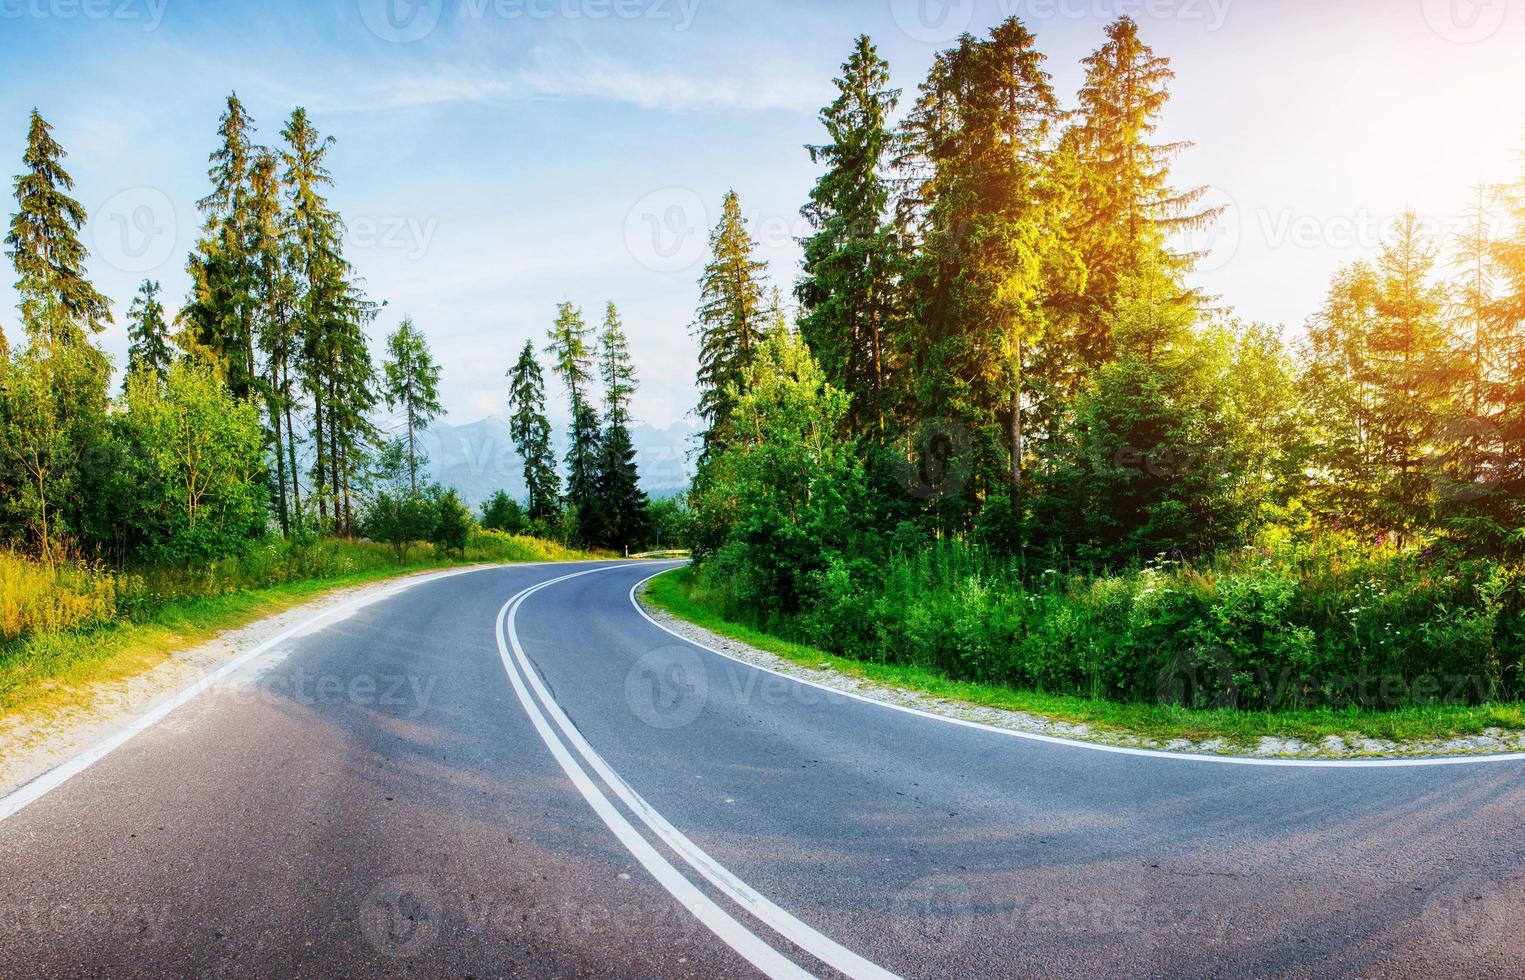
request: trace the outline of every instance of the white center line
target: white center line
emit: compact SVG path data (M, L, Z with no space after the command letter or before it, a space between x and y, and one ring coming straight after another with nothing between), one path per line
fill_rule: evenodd
M519 593L501 607L497 620L496 638L500 655L514 690L538 734L576 788L614 835L653 877L676 899L719 938L770 978L808 978L812 975L756 936L689 881L624 817L576 761L555 732L527 688L505 641L505 624L517 650L519 641L513 633L512 617L527 596L544 587L575 577L609 569L595 569L553 579Z
M618 797L654 832L707 880L750 913L800 948L850 977L891 980L895 975L819 932L753 889L677 829L625 782L589 744L542 683L519 643L515 627L515 619L519 606L530 593L555 583L548 582L526 591L507 615L507 633L524 675L567 740Z

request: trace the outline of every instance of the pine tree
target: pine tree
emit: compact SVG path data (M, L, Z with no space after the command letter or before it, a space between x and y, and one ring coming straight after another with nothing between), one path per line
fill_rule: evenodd
M1011 506L1019 513L1024 450L1024 411L1030 398L1026 364L1048 327L1046 280L1055 240L1055 218L1047 202L1046 169L1049 135L1060 111L1032 36L1015 17L997 26L986 41L964 36L958 47L939 56L909 121L906 142L923 177L918 188L921 249L912 278L918 301L911 354L917 405L922 415L953 418L972 432L977 463L975 493L983 491L978 479L1009 483Z
M639 484L635 451L629 430L624 421L613 421L607 425L600 441L594 491L594 532L591 536L594 541L614 551L627 550L645 541L650 530L649 499Z
M700 277L701 300L692 329L700 343L698 381L701 394L698 412L707 424L702 458L712 455L732 400L744 379L744 371L768 328L763 283L765 263L754 258L756 244L747 230L736 193L729 190L724 199L722 216L710 237L711 258Z
M169 328L164 318L164 309L159 299L160 283L145 279L130 306L127 315L130 344L128 356L128 375L150 373L162 379L166 378L172 359L172 353L169 340Z
M357 284L346 277L332 351L328 399L330 407L329 444L330 470L337 497L336 519L342 518L343 534L353 535L355 527L355 485L362 480L369 467L370 448L378 442L379 435L371 418L379 399L377 374L364 328L377 316L378 306L366 298Z
M1107 325L1117 342L1117 357L1100 369L1076 408L1076 440L1064 459L1047 478L1052 481L1040 499L1040 524L1048 539L1037 542L1101 565L1136 563L1163 553L1194 557L1238 542L1247 521L1246 499L1236 491L1241 468L1230 451L1234 445L1225 389L1214 381L1222 372L1210 348L1194 333L1194 308L1177 302L1168 276L1146 274L1128 283Z
M1435 460L1448 452L1446 423L1455 413L1454 396L1465 392L1466 367L1445 314L1448 300L1444 287L1431 282L1436 250L1424 241L1417 217L1404 214L1394 238L1383 245L1376 264L1358 263L1336 276L1325 309L1309 323L1310 396L1319 400L1324 416L1337 422L1324 428L1319 454L1321 477L1317 497L1337 521L1395 534L1401 542L1433 528L1436 516Z
M2 325L0 325L0 362L8 359L10 355L10 346L6 336Z
M764 319L767 326L764 337L779 333L797 333L789 307L779 286L775 284L770 287L769 299Z
M1490 258L1492 249L1491 226L1495 216L1493 194L1486 185L1480 184L1475 189L1475 196L1466 213L1466 226L1457 239L1451 265L1457 272L1452 281L1456 302L1454 314L1463 325L1468 335L1462 339L1470 370L1467 399L1470 413L1475 417L1481 417L1489 408L1484 404L1485 380L1492 370L1492 359L1489 347L1490 309L1494 301L1494 270Z
M1107 43L1083 61L1088 73L1079 94L1078 120L1064 136L1079 165L1070 175L1077 181L1069 230L1087 270L1083 290L1058 305L1067 316L1068 342L1084 368L1093 369L1110 358L1113 346L1102 325L1115 306L1123 284L1148 271L1172 282L1192 265L1195 255L1171 253L1167 239L1172 232L1203 227L1218 218L1222 208L1196 209L1207 189L1177 190L1170 181L1170 162L1192 144L1184 141L1162 144L1149 142L1169 97L1168 84L1174 77L1168 59L1157 55L1139 36L1137 25L1131 18L1121 17L1106 28Z
M1410 212L1402 216L1394 239L1381 250L1377 265L1381 288L1376 306L1376 331L1370 342L1378 384L1378 456L1387 472L1376 501L1389 527L1402 536L1422 528L1434 518L1435 460L1450 451L1447 421L1456 414L1452 395L1464 391L1467 372L1446 313L1449 301L1445 287L1432 282L1437 250L1425 241L1417 216Z
M570 301L558 304L558 315L550 330L546 352L552 357L552 369L561 380L568 393L571 422L570 442L566 457L568 502L583 509L593 498L599 428L596 410L588 399L587 388L593 377L593 352L589 343L591 331L584 321L583 314Z
M320 519L345 532L354 528L351 482L364 463L364 445L372 434L368 414L376 403L375 374L363 330L376 311L352 280L352 271L342 252L343 223L324 198L322 189L333 182L324 161L334 139L318 135L304 108L295 108L281 134L288 145L281 155L285 170L282 177L290 202L287 218L295 272L301 291L298 313L302 383L313 405L314 464L312 478Z
M582 312L569 301L558 304L557 317L549 331L549 341L544 351L552 358L552 370L561 380L568 393L570 407L573 411L586 400L586 388L591 381L593 352L589 343L591 332L584 320Z
M275 461L276 488L274 493L277 516L284 534L289 534L292 513L300 513L301 497L295 419L298 397L293 373L299 354L299 289L292 272L294 258L284 212L278 160L271 151L261 148L256 154L250 180L250 209L249 248L254 277L256 345L264 363L258 386L266 402L271 445Z
M1478 503L1497 528L1508 536L1516 551L1525 550L1525 172L1513 184L1499 188L1501 206L1510 221L1511 231L1488 244L1489 263L1495 277L1496 293L1488 307L1490 333L1490 368L1485 377L1483 401L1496 407L1489 418L1495 429L1498 458L1486 476L1491 492Z
M597 476L601 437L599 421L595 408L587 401L578 401L576 405L571 426L569 445L565 459L567 471L567 500L579 510L579 523L585 534L592 520L596 520L593 511L597 497Z
M417 433L426 430L431 421L442 412L438 391L441 370L433 358L425 338L415 328L410 318L404 318L398 328L388 339L388 359L384 363L384 394L389 407L401 408L405 425L410 489L417 493L417 471L420 459L416 444Z
M886 343L896 314L895 290L898 254L894 229L885 222L890 193L883 171L892 139L889 123L901 92L889 87L889 67L867 36L860 36L836 83L839 96L819 115L830 142L808 147L812 162L826 166L802 212L815 232L804 240L804 269L795 291L802 305L800 331L832 383L852 395L849 425L860 434L873 430L882 436L889 408L888 387L894 361Z
M255 342L256 292L259 269L251 247L251 230L257 220L250 210L255 200L252 176L259 150L253 143L254 124L235 93L228 96L224 112L219 121L219 146L210 154L208 176L213 189L197 203L205 218L202 236L188 262L193 289L180 316L199 348L211 353L219 364L235 397L248 397L256 384Z
M626 425L630 422L629 406L636 387L637 374L630 356L628 341L615 305L611 300L606 307L606 314L599 340L599 371L604 388L605 421L608 426Z
M518 360L510 370L510 432L517 451L523 461L525 482L527 489L527 511L531 519L545 521L555 516L559 509L560 482L551 445L551 427L546 415L543 375L531 341L526 341Z
M108 301L84 276L83 265L88 253L77 236L87 217L84 208L69 194L75 183L59 162L68 155L54 139L50 127L35 109L31 111L28 142L23 158L25 172L14 179L17 208L4 243L18 275L14 286L19 296L22 321L30 340L36 345L52 347L82 343L86 337L100 332L112 320Z

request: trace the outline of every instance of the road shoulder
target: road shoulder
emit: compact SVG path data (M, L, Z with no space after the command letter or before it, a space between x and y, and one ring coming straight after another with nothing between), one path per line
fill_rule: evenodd
M199 682L236 657L337 608L380 595L412 581L441 575L440 569L426 569L352 586L340 586L272 615L268 615L173 652L144 669L123 677L91 683L71 692L67 701L22 714L0 717L0 798L119 732L156 705Z

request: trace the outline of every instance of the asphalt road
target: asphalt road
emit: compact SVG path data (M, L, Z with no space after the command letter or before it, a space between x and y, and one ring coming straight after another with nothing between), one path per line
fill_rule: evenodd
M492 568L430 580L290 639L0 822L0 976L784 976L1525 976L1525 762L1438 766L1245 766L1126 754L1022 739L873 705L773 675L686 644L645 619L628 598L633 585L662 566L642 563Z

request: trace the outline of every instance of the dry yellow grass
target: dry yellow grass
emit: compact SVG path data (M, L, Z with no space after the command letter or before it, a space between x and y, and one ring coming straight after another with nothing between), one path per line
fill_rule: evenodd
M108 622L116 617L120 582L115 574L66 564L51 565L30 560L9 552L0 552L0 644L38 634L68 630Z

